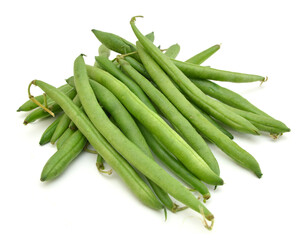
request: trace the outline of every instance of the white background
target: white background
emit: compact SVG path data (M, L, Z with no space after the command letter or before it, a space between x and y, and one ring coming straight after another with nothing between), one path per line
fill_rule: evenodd
M2 1L0 5L1 42L0 47L1 59L1 130L0 203L0 239L106 239L112 237L131 237L135 239L158 239L170 237L177 239L201 237L205 239L307 239L307 162L307 66L308 44L307 29L308 17L305 1L130 1L29 1ZM221 166L221 174L226 184L215 191L211 190L212 197L206 205L215 214L215 225L212 231L207 231L202 225L200 216L191 210L169 215L165 223L163 212L156 212L145 207L130 193L117 175L105 176L98 173L95 166L95 156L86 152L75 161L60 178L49 183L41 183L39 179L41 170L48 159L55 151L55 147L50 145L42 147L38 144L41 134L52 121L46 120L23 126L24 113L17 113L16 109L27 99L27 87L30 81L36 78L57 86L63 85L64 79L73 74L73 61L81 53L87 54L86 62L92 64L99 44L90 30L94 28L123 36L132 42L136 40L129 24L130 17L140 14L146 16L135 23L143 33L155 32L155 43L165 48L174 43L178 43L182 46L178 59L184 60L212 45L222 43L221 49L205 63L216 68L268 76L269 80L259 88L259 83L241 84L222 84L238 92L268 113L286 123L293 130L275 141L267 135L253 136L235 133L235 141L252 154L259 161L264 175L260 180L249 172L239 167L215 147L211 146ZM40 94L39 88L32 88L33 93Z

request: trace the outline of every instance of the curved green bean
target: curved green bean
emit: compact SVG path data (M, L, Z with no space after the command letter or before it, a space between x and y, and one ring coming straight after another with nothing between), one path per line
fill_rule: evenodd
M86 139L81 132L77 130L77 131L73 133L73 135L69 137L59 150L49 159L45 165L41 174L41 181L48 181L53 179L59 176L68 166L82 151L85 145L87 140Z
M146 205L154 209L161 209L162 207L161 203L157 200L155 196L147 185L139 176L129 164L126 160L121 157L97 130L93 125L86 115L72 102L72 100L52 86L44 82L35 79L32 83L38 86L48 95L55 101L60 105L63 110L70 118L76 125L81 133L87 138L89 142L106 161L118 174L123 180L130 189L138 198L142 202Z
M58 117L51 123L43 133L40 139L39 143L40 145L44 145L48 143L49 142L50 142L52 136L61 118L61 116Z
M144 51L142 47L137 44L139 54L141 58L144 65L154 81L165 95L178 109L194 126L197 129L203 134L240 165L252 171L259 177L263 176L262 175L258 162L252 156L219 130L200 113L175 86L170 79L155 61Z
M87 72L89 77L105 86L108 89L117 97L132 115L136 118L156 136L169 151L173 154L193 173L202 180L210 184L218 185L222 185L223 181L220 177L216 175L196 152L159 116L151 110L133 93L121 82L108 73L100 69L87 65Z
M185 61L185 62L194 64L199 65L201 64L210 57L216 52L220 49L220 45L218 44L217 44L197 54Z
M127 62L120 58L118 60L122 67L124 71L128 73L133 80L137 83L164 115L170 122L171 124L175 126L183 137L187 142L201 157L214 172L219 175L219 167L217 162L215 158L210 149L206 143L191 124L166 97L157 89L146 79L140 74Z

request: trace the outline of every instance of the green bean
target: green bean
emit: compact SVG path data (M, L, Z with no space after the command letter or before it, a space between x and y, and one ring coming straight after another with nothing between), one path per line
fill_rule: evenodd
M61 116L59 117L57 117L47 128L43 133L40 139L39 143L40 145L44 145L48 143L49 142L61 118Z
M56 128L55 132L54 132L52 137L50 141L53 145L66 130L68 128L71 121L71 120L65 113L61 118L60 122L59 123ZM79 108L81 105L78 95L76 95L73 100L74 104L76 104Z
M61 106L63 110L70 118L76 125L81 133L87 138L89 142L106 161L117 173L123 180L130 189L138 198L142 202L147 206L156 209L161 209L162 207L161 203L158 201L152 191L133 169L126 160L121 157L112 147L98 131L93 125L86 115L73 103L71 99L64 94L60 92L54 87L48 84L38 80L34 80L32 84L39 86L42 90Z
M215 80L219 81L223 81L239 83L242 83L258 81L264 82L268 79L258 75L239 73L216 69L210 67L204 66L199 66L199 65L186 62L176 61L178 60L172 60L175 66L179 68L186 76L190 78L205 79Z
M206 60L210 57L216 52L220 49L220 44L217 44L199 53L185 61L185 62L194 64L199 65L200 65Z
M69 137L59 150L48 160L43 169L41 175L41 181L48 181L53 179L59 176L68 166L82 151L86 143L86 139L81 132L77 130L73 135Z
M36 120L45 118L50 117L50 114L44 110L40 108L38 108L31 112L25 119L23 123L26 125L29 123L36 121ZM52 99L49 99L49 101L47 101L48 107L54 114L58 113L62 111L59 105L55 103ZM70 98L73 98L76 94L76 92L73 88L66 93Z
M67 128L66 130L61 136L58 140L56 145L58 150L59 150L66 141L75 131L75 130L70 129L72 128Z
M21 105L17 111L17 112L22 111L30 111L38 107L33 101L29 100L22 105ZM72 89L68 84L64 84L66 85L63 85L58 88L60 91L67 92ZM44 96L42 95L40 95L34 98L42 104L44 103ZM48 101L49 97L47 96L46 96Z
M279 121L267 116L261 115L255 113L249 112L231 107L227 105L228 108L233 111L245 118L254 124L259 130L268 132L272 134L280 134L285 132L289 132L290 130L286 125Z
M175 44L173 45L172 45L168 48L164 54L170 58L171 58L175 59L179 53L180 51L180 46L179 44Z
M151 102L143 91L131 78L126 75L119 69L114 67L114 65L106 58L102 56L100 56L95 58L96 60L104 70L108 72L121 81L135 94L136 94L141 101L147 105L151 110L156 112L156 110L154 106L153 106Z
M164 190L176 199L187 206L204 215L208 220L212 220L213 216L204 205L201 205L200 203L188 189L177 180L171 176L161 167L154 161L153 161L134 144L126 138L120 130L113 125L104 113L97 102L94 94L88 81L87 70L82 56L80 56L75 60L74 67L74 72L76 89L78 93L83 106L90 119L100 132L103 132L107 139L116 149L124 157L138 170ZM134 94L130 92L142 106L145 106ZM119 85L123 85L124 88L128 90L125 85L118 81ZM150 113L156 114L154 112L147 108ZM98 69L96 70L104 72L103 70ZM171 140L175 142L176 138ZM189 154L192 158L193 155Z
M151 151L146 141L140 131L134 120L117 98L113 95L110 91L100 84L90 79L91 86L98 100L105 110L109 112L115 121L116 124L127 138L135 144L149 157L154 161ZM176 205L172 201L168 195L159 187L155 183L148 179L148 181L153 190L159 199L168 209L172 211L176 211Z
M124 59L128 62L140 73L145 77L150 80L151 78L149 74L147 72L142 63L139 62L133 58L129 56L126 56Z
M252 156L233 141L219 130L200 113L186 98L175 86L169 78L165 73L159 66L143 49L139 44L137 44L139 56L140 56L144 65L151 76L153 80L159 87L164 94L193 125L197 129L220 148L223 151L239 164L244 167L251 170L259 177L263 176L262 175L259 165L256 160Z
M252 112L253 112L260 115L269 116L269 115L259 109L243 97L235 92L221 86L211 81L207 80L205 80L191 79L192 82L202 91L206 94L224 103L236 108L247 111Z
M105 162L103 158L100 154L97 154L97 158L96 165L97 168L100 172L104 170L105 169L104 162Z
M201 108L208 113L226 124L239 131L244 132L255 134L258 134L258 129L247 120L246 119L223 107L223 105L207 96L188 79L172 62L170 58L161 53L161 51L154 46L147 38L145 38L137 28L135 24L135 20L134 17L131 21L131 25L134 32L140 42L145 48L153 58L179 86L192 101Z
M201 112L202 115L219 130L231 139L233 139L234 138L232 134L224 128L218 123L210 116L199 108L199 107L193 104L194 107Z
M131 114L159 139L169 151L173 154L193 173L202 180L210 184L221 185L223 184L223 180L212 171L209 167L197 153L158 115L143 104L139 98L128 89L125 85L108 73L100 69L87 65L87 71L90 78L102 84L114 94L118 98Z
M139 127L148 144L154 153L158 158L161 161L178 177L191 187L195 189L200 193L203 195L204 199L209 199L210 195L209 191L205 185L197 178L183 166L183 164L173 157L155 138L142 124L138 124Z
M133 68L129 63L122 59L118 59L118 60L122 67L130 76L142 89L170 122L180 133L187 142L201 157L214 172L219 175L219 167L217 162L209 147L198 133L190 123L167 98L146 79Z

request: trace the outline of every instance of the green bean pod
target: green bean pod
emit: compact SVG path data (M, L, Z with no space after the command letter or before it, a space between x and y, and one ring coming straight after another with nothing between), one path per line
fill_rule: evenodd
M126 56L124 59L133 67L146 78L150 80L151 78L149 74L147 72L142 63L141 63L133 58L129 56Z
M259 81L262 82L266 81L266 78L262 76L250 74L241 73L222 70L216 69L210 67L204 66L199 66L199 65L186 62L176 61L178 60L172 60L173 64L181 70L186 76L190 78L203 79L207 79L219 81L223 81L239 83L243 83Z
M65 113L61 118L60 122L59 123L56 128L55 132L54 132L52 137L50 141L53 145L66 130L68 128L71 121L71 120ZM81 103L79 99L78 95L76 95L73 100L74 104L78 106L79 108L81 105Z
M206 60L210 57L220 49L220 44L217 44L197 54L185 61L185 62L194 64L199 65L200 65Z
M85 145L87 140L86 139L81 132L77 130L73 135L69 137L59 150L49 159L45 165L41 174L41 181L48 181L53 179L59 176L68 166L82 151Z
M215 158L210 149L206 143L190 123L167 98L146 79L133 68L129 63L124 60L119 58L118 60L122 67L130 76L142 89L170 122L171 124L175 126L183 137L187 142L202 158L207 164L215 173L219 175L219 167L217 162Z
M61 136L58 140L56 145L58 150L59 150L66 141L75 131L75 130L70 129L72 128L67 128L66 130Z
M52 136L61 118L61 117L62 116L58 117L51 123L43 133L40 139L39 143L40 145L44 145L48 143L49 142L50 142Z
M175 86L170 79L155 61L144 51L142 47L137 44L139 54L141 58L144 65L151 76L153 80L159 87L164 94L178 109L194 126L198 130L219 147L223 151L228 155L235 161L240 165L252 171L259 177L263 176L262 175L258 162L252 156L219 130L200 113Z
M38 107L33 101L29 100L25 102L25 103L21 105L17 111L17 112L22 111L30 111ZM60 91L67 92L72 89L68 84L64 84L66 85L63 85L58 88ZM40 96L35 97L36 100L42 104L44 103L44 96L42 95L38 95ZM49 97L50 96L46 96L48 102Z
M151 151L146 141L140 131L134 120L117 98L113 95L110 91L100 84L90 79L90 83L93 90L97 99L104 109L110 113L114 120L116 124L121 130L126 137L135 144L149 157L154 161ZM159 199L169 210L173 211L176 209L176 205L172 201L168 195L159 187L155 183L150 180L148 180L153 190Z
M31 112L24 120L24 125L26 125L39 119L44 119L42 118L50 117L50 114L41 108L38 108ZM59 105L55 103L52 99L49 99L49 101L47 101L48 109L52 111L55 115L56 114L62 111L62 110ZM75 97L76 93L77 92L73 89L70 89L66 94L71 98Z
M173 154L193 173L202 180L210 184L218 185L222 185L223 181L220 177L216 175L196 152L158 115L147 107L144 103L121 82L108 73L100 69L87 65L87 73L90 78L102 84L114 94L134 117L152 132L162 143Z
M183 164L173 157L155 138L143 125L139 123L138 125L142 133L151 149L158 158L161 161L178 177L188 185L194 189L196 189L199 193L203 195L204 199L208 199L210 198L210 194L208 188L197 178L183 166Z
M175 59L178 55L180 51L180 46L179 44L175 44L173 45L172 45L166 50L164 54L170 58L171 58Z
M129 164L127 161L120 156L98 131L91 122L82 110L75 105L69 97L59 91L54 87L44 82L36 80L31 83L38 86L48 95L55 101L60 105L63 110L70 118L76 125L81 133L87 138L89 142L106 161L117 173L123 180L130 189L138 198L142 202L147 206L156 209L161 209L162 207L161 203L157 200L155 196L147 185L139 176Z
M103 44L101 44L98 50L99 56L106 56L104 57L109 58L110 54L110 49L109 49ZM95 61L94 65L95 67L99 67L99 64Z
M100 154L97 154L96 166L99 171L101 171L105 169L104 162L105 162L103 158Z

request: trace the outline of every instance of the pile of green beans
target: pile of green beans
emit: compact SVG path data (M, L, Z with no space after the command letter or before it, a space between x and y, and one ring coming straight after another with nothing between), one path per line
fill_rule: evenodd
M220 170L219 161L212 152L210 144L214 144L239 165L253 172L260 179L262 175L260 165L254 157L235 142L232 132L257 135L268 134L275 138L291 130L284 123L266 113L239 94L221 86L213 81L227 81L236 83L265 82L267 77L221 70L201 65L221 48L217 43L185 61L176 60L181 47L177 43L164 50L154 44L154 31L144 36L135 24L136 16L129 21L137 39L135 44L115 34L96 30L91 30L101 43L93 65L87 65L82 54L76 58L73 65L74 75L66 79L66 83L58 88L39 80L33 80L28 87L29 100L22 104L17 111L29 112L25 119L24 124L40 121L53 116L54 120L43 133L39 141L39 145L56 144L56 152L48 159L41 173L40 181L50 181L61 176L73 161L86 151L97 155L96 168L101 174L111 174L114 170L141 203L155 210L164 210L166 216L168 210L174 213L189 208L202 215L205 228L213 228L214 216L204 204L211 196L211 190L224 183ZM31 85L39 86L45 93L35 97L30 94ZM109 59L112 51L118 54L115 59ZM110 166L111 170L105 170L105 162ZM89 145L95 149L90 151Z

